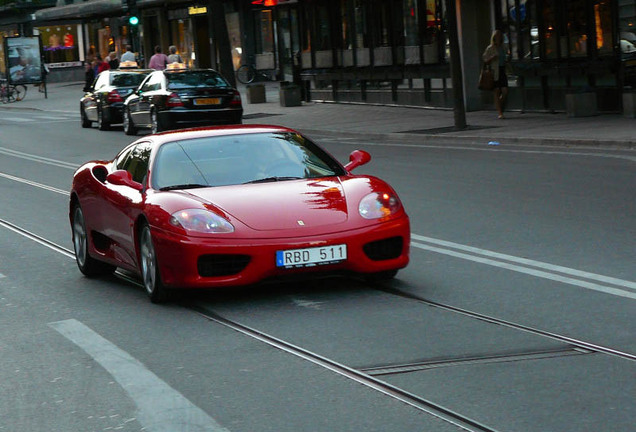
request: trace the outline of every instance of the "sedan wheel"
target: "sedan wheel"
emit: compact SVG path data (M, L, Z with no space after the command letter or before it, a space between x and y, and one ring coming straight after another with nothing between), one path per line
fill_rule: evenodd
M92 126L92 122L89 120L88 120L84 109L82 105L80 108L81 124L81 126L84 128L89 128Z
M148 295L153 303L160 303L166 301L168 297L166 288L162 285L155 251L149 226L147 224L142 227L139 243L140 245L140 254L141 274L144 286Z
M106 121L103 117L103 110L99 107L97 111L98 121L98 129L101 131L109 130L110 128L110 123Z
M130 112L127 108L124 112L123 117L123 129L126 135L136 135L137 132L132 120Z
M151 112L151 132L154 134L163 131L163 127L160 123L156 109L152 109Z
M94 276L111 273L115 270L115 267L92 258L88 252L88 234L83 213L80 206L76 205L73 212L73 223L72 228L74 249L77 264L81 272L87 276Z

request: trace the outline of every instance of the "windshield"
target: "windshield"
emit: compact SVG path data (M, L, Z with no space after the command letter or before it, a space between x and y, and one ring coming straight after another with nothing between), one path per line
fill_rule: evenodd
M174 90L178 89L199 88L207 88L211 87L222 88L231 88L230 84L219 74L217 72L210 70L205 70L201 71L189 71L174 73L167 73L165 74L168 81L168 89Z
M201 138L164 144L159 150L155 160L152 176L152 183L154 189L187 188L210 186L218 186L309 178L318 178L346 174L341 165L315 144L299 134L288 132L279 133L263 133Z

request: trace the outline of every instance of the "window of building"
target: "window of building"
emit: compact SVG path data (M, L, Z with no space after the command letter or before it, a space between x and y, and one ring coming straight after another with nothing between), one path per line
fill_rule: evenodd
M356 46L358 48L369 48L367 21L366 20L367 11L367 7L365 3L361 0L355 0L355 6L354 10L355 18Z
M80 60L79 54L78 41L79 43L77 28L76 24L61 25L42 27L37 27L41 40L44 53L44 60L46 64L55 63L60 63L75 62Z
M272 10L268 9L255 11L255 17L256 33L255 31L256 39L256 53L258 54L274 52L274 35L272 15Z
M508 36L512 58L518 60L531 58L535 59L543 56L548 59L580 58L613 53L612 1L608 0L572 0L565 2L554 0L499 0L499 21L504 32Z

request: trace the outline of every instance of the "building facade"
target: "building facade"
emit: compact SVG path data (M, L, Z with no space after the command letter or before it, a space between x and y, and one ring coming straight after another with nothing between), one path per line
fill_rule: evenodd
M28 16L32 18L10 29L15 32L31 31L42 36L45 62L52 66L51 80L76 79L85 61L95 54L121 53L127 44L133 45L141 63L152 54L154 46L176 46L183 59L192 67L214 67L228 76L242 64L251 64L271 79L296 82L301 85L307 99L440 107L453 106L447 9L447 0L203 0L199 2L176 0L58 0L54 7L41 8ZM621 95L636 88L636 6L634 0L456 0L461 66L462 81L466 110L491 109L492 95L477 89L482 54L494 29L503 30L509 51L507 66L510 88L509 109L548 111L565 111L567 95L573 93L595 93L598 112L621 112ZM132 4L141 21L135 26L129 24Z

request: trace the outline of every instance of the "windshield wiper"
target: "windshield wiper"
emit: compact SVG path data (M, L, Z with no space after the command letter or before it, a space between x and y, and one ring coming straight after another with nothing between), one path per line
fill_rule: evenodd
M181 189L187 189L200 188L209 187L209 185L203 184L187 183L189 184L182 184L166 186L159 189L161 191L167 191Z
M249 181L242 184L246 184L263 183L270 182L275 182L279 181L292 180L301 179L301 177L291 176L271 176L273 177L268 177L260 179Z

